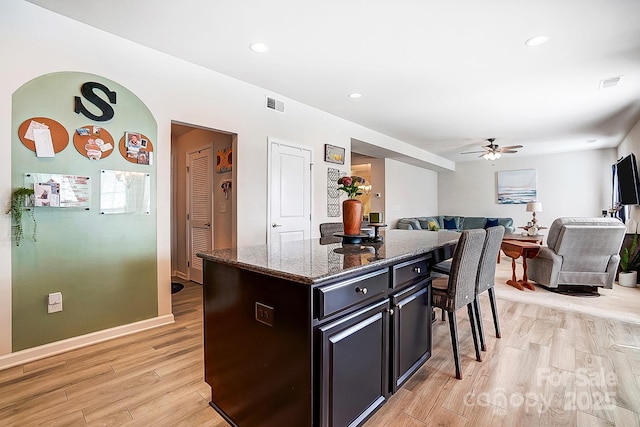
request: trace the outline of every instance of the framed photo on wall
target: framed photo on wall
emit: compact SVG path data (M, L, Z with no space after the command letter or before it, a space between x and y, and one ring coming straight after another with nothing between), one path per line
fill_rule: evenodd
M325 161L331 163L344 164L345 149L341 147L335 146L329 144L325 144Z
M536 200L537 195L536 180L536 169L523 169L525 170L497 171L497 200L498 204L525 204Z

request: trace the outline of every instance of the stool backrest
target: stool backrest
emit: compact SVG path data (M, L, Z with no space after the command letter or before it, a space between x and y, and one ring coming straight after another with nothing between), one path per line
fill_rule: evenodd
M463 230L459 239L453 254L447 292L450 302L449 306L454 310L461 308L473 301L475 297L478 269L486 234L484 229Z
M502 225L486 228L486 236L479 265L477 285L477 289L476 293L479 294L494 286L495 282L495 275L496 265L505 229Z

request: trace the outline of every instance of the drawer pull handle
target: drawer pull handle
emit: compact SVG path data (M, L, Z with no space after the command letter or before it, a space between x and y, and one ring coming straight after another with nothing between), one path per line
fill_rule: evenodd
M393 309L389 309L388 312L390 316L394 314L394 310Z
M421 272L421 268L419 267L414 267L413 270L415 273L420 274Z
M358 287L355 288L356 293L363 293L361 294L366 295L367 293L368 292L366 287L362 288Z

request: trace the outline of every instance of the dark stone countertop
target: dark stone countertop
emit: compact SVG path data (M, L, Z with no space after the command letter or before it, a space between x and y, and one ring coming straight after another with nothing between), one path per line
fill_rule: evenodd
M460 235L456 232L444 231L423 231L391 229L380 233L385 238L383 243L355 245L343 245L340 238L326 238L287 242L283 244L263 245L247 247L223 249L196 253L200 258L210 261L225 264L275 277L306 284L315 284L349 275L368 271L400 262L456 243Z

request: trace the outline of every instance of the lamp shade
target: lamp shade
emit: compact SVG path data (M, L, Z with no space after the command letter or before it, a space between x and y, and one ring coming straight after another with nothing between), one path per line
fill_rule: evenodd
M542 212L542 203L540 202L529 202L531 203L527 203L526 210L528 212Z

